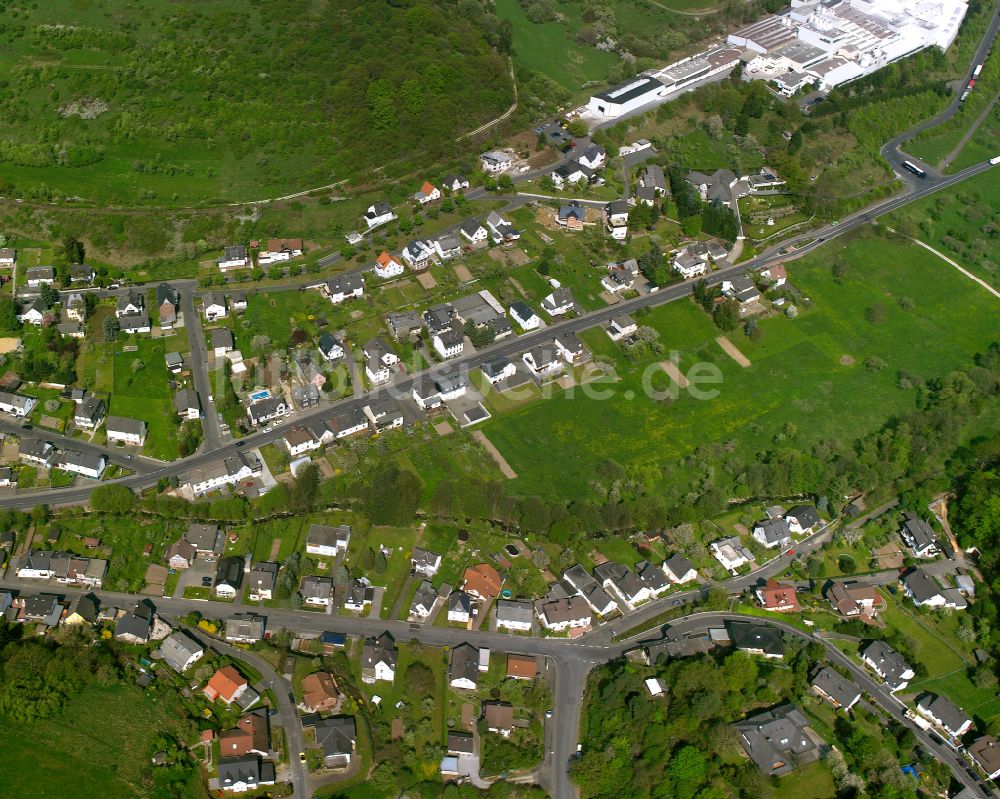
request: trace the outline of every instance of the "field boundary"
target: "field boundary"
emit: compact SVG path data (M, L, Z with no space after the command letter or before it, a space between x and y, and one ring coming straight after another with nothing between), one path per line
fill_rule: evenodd
M482 431L473 431L472 436L487 452L493 459L504 476L508 479L516 479L517 474L496 447L485 435Z

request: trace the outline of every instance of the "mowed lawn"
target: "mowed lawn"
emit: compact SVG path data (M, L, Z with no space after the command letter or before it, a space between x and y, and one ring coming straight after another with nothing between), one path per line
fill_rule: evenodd
M704 444L734 442L734 457L745 460L774 445L774 436L785 431L785 445L806 448L822 438L849 443L884 423L891 415L913 407L916 392L896 388L897 371L905 371L927 378L945 375L997 339L995 298L926 251L913 245L874 237L827 245L817 255L789 265L790 278L814 303L793 321L780 314L762 321L763 338L754 344L739 329L729 336L752 362L751 368L741 368L714 343L719 332L700 308L687 300L670 303L636 320L658 328L667 351L676 350L684 373L699 363L718 368L722 383L703 387L719 391L713 399L696 399L684 392L673 402L649 399L643 381L660 388L666 383L654 360L633 366L619 360L620 381L609 385L609 398L590 398L578 389L571 399L564 393L493 418L483 429L518 474L515 487L526 493L574 498L586 493L596 467L607 458L628 466L656 469L667 463L677 464ZM841 283L834 282L829 266L837 258L849 265ZM888 364L883 372L872 372L862 364L868 356L877 356ZM877 306L883 319L877 326L866 320L866 309ZM604 348L603 333L595 329L583 337ZM903 297L913 302L912 311L899 307Z
M174 414L169 386L169 377L165 362L165 351L177 349L173 337L165 339L139 338L135 343L138 348L136 352L117 352L114 356L114 387L110 402L110 414L142 420L147 423L147 439L143 450L146 455L163 460L173 460L179 456L177 433L177 421ZM133 364L137 359L143 363L142 369L134 370Z
M79 799L127 799L169 795L184 799L201 799L208 796L194 768L187 783L175 785L175 793L145 782L144 775L153 773L150 761L156 735L175 726L176 720L162 701L131 686L118 685L87 690L70 702L59 717L28 723L4 722L0 727L0 747L4 753L0 761L0 782L2 795L19 799L52 799L56 797L75 797Z

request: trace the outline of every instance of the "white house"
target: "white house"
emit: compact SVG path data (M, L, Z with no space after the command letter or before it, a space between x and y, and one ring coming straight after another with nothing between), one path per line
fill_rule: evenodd
M475 245L481 245L486 243L488 238L488 233L486 229L478 220L471 219L462 223L460 230L461 235L470 242Z
M629 205L627 201L619 199L606 204L604 211L607 231L613 239L622 240L626 238L628 231Z
M420 204L424 205L437 200L441 199L441 191L429 182L425 181L418 192L414 193L413 200Z
M734 536L711 543L710 547L714 556L728 571L732 572L752 561L752 554L742 544L738 536Z
M397 218L388 202L383 201L379 201L368 207L365 214L365 220L369 229L385 224Z
M679 554L675 554L661 565L665 575L672 583L679 584L683 584L697 579L698 574L692 563L685 557Z
M520 238L520 231L514 228L513 224L496 211L491 211L487 216L486 221L486 225L490 232L493 242L497 244L514 242Z
M336 557L338 553L346 553L351 534L351 527L347 525L334 526L311 524L307 533L306 546L306 553L330 557Z
M17 320L23 324L30 324L36 326L40 326L44 320L45 314L50 311L49 305L40 298L36 298L23 306L17 314Z
M36 289L45 284L52 285L55 280L55 271L53 267L47 266L38 266L36 267L30 267L26 270L25 277L28 288L32 288Z
M449 174L444 177L443 182L443 186L447 191L456 192L469 188L470 184L467 178L460 174Z
M915 569L902 578L904 594L911 599L917 607L929 607L936 608L945 606L948 602L937 582L925 572L919 569Z
M464 350L464 333L460 328L452 327L444 330L434 335L432 339L432 344L435 350L442 359L456 357L462 354Z
M32 410L38 402L36 398L4 391L0 391L0 410L8 414L18 417L24 417L30 414Z
M430 379L417 379L414 383L411 394L418 407L425 411L432 410L441 406L442 400L439 391Z
M462 246L460 241L456 235L452 233L447 233L432 241L432 243L436 257L441 260L449 260L461 256L462 252Z
M318 342L318 347L325 361L331 361L337 360L344 357L345 353L344 347L338 339L328 332L325 332L320 335Z
M376 262L373 270L378 278L387 279L403 274L404 270L403 264L398 260L387 252L383 251L376 259Z
M883 679L892 692L900 691L907 687L909 681L915 677L915 672L906 662L900 654L881 641L877 640L872 642L860 652L864 663Z
M803 535L812 533L821 521L817 510L813 505L803 504L792 508L783 516L790 532L797 535Z
M304 604L316 607L326 607L332 604L333 583L330 577L310 576L304 577L299 588Z
M234 269L246 268L251 265L249 254L246 246L242 244L225 247L223 255L216 261L221 271L224 272Z
M462 590L455 590L449 596L447 606L448 610L447 615L447 621L456 623L468 624L474 614L473 605L473 600L470 594Z
M204 654L204 647L184 632L177 632L164 639L159 648L160 654L164 661L178 673L182 673L199 660Z
M496 621L497 629L502 629L526 632L532 630L534 614L532 602L527 601L498 599L496 603Z
M961 738L972 726L972 719L950 700L943 696L934 694L925 694L918 699L916 711L955 738Z
M70 450L57 451L54 466L58 469L68 472L82 475L91 479L99 479L105 470L107 463L105 456L101 454L97 455Z
M461 643L452 649L448 672L450 687L465 690L474 690L478 687L480 651L467 643Z
M333 304L338 304L348 299L362 297L364 292L364 281L362 275L356 272L349 272L332 278L325 283L325 292Z
M482 372L493 386L513 376L516 372L516 367L506 356L499 356L498 357L483 363L480 367Z
M131 446L143 446L146 436L146 422L114 415L107 417L105 427L108 442L119 443Z
M439 393L440 398L445 401L455 399L464 395L468 387L468 383L463 376L461 372L455 372L457 373L441 375L436 378L434 382L435 387Z
M599 145L592 144L587 147L581 153L577 155L577 160L583 165L593 170L603 167L606 161L606 150Z
M203 301L205 318L210 321L226 316L227 312L227 307L225 298L222 294L209 293L204 296Z
M292 408L287 404L282 396L264 398L251 403L247 408L248 420L253 427L291 413Z
M576 160L570 160L560 165L554 169L550 175L551 180L557 189L561 190L568 185L574 186L578 184L588 184L593 176L593 170Z
M415 271L420 271L426 269L432 262L436 253L432 244L425 240L416 239L411 241L402 249L401 254L404 261Z
M414 547L411 554L411 566L414 573L419 574L429 579L435 575L440 567L442 558L440 554L429 551L418 547Z
M509 312L511 316L521 327L525 331L537 329L541 326L541 320L533 310L523 302L519 300L513 303L510 307Z
M554 342L556 348L561 357L569 364L574 364L582 359L586 351L582 342L576 334L569 331L565 331L560 333L555 337Z
M692 254L686 252L682 252L675 257L672 262L672 268L686 279L702 276L708 272L708 265L706 261Z
M563 362L554 343L540 345L523 354L522 359L534 375L539 376L548 374L562 368Z
M613 341L619 341L636 333L638 328L637 323L629 316L624 314L611 319L606 329L609 336Z
M601 279L601 286L611 293L615 294L632 288L634 281L634 276L628 271L622 268L612 268Z
M365 365L366 375L373 384L383 383L389 380L392 374L392 367L399 362L399 357L382 338L377 336L369 340L364 346Z
M510 154L500 151L491 151L481 154L480 159L483 171L490 174L498 174L509 170L513 164L513 160Z
M120 319L123 317L142 313L145 309L145 296L140 292L135 292L130 289L117 297L116 304L116 316Z
M284 433L283 440L291 458L294 458L314 450L319 449L321 445L321 441L314 436L312 432L306 428L301 426L295 426Z
M752 531L753 538L767 548L782 547L788 546L792 541L788 523L783 519L769 519L756 524Z
M581 596L574 596L540 603L537 612L539 620L546 629L558 632L591 626L592 620L592 609Z
M302 239L272 239L267 242L266 249L259 252L257 261L259 266L288 261L293 258L303 255L304 250Z
M14 266L16 262L16 249L3 247L5 248L0 248L0 268L10 268Z
M541 306L543 310L551 316L558 316L563 315L570 311L574 310L575 306L572 291L568 288L560 287L545 297L542 301Z
M387 632L378 638L370 638L366 640L362 650L361 663L363 682L371 684L377 681L384 681L393 682L397 663L397 652L393 639Z

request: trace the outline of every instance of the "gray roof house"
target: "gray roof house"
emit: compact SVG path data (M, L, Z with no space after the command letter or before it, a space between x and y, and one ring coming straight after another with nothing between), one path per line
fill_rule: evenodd
M928 693L918 698L917 709L922 715L933 721L951 735L955 737L962 736L972 725L972 721L966 713L945 696Z
M892 691L902 690L915 675L914 671L900 654L881 641L876 640L872 642L860 652L863 661L877 673L882 678Z
M820 756L819 748L812 736L808 722L800 710L791 704L785 704L755 715L735 725L741 743L750 758L764 774L776 776L787 774L799 767L814 761Z
M906 510L903 514L904 521L901 531L901 536L917 557L923 558L932 557L938 553L937 540L937 535L931 526L916 514Z
M478 686L480 657L479 650L467 643L462 643L453 648L449 665L448 674L449 683L451 687L473 690Z
M316 742L320 745L324 758L324 762L327 767L333 767L344 766L350 763L356 746L356 727L354 718L347 716L339 716L323 719L319 719L313 724Z
M171 635L160 644L159 651L165 663L177 672L182 673L201 658L204 653L204 647L185 632L181 631Z
M830 667L824 667L817 672L811 683L812 688L817 694L826 699L837 708L847 711L860 699L861 691L857 685Z
M262 760L259 755L254 754L239 757L225 758L220 758L218 765L218 785L223 791L242 792L250 790L256 790L260 786L275 784L275 768L272 762Z
M733 648L774 659L783 658L785 649L782 633L777 629L768 625L752 622L726 622Z
M529 601L498 599L496 605L496 613L497 627L518 630L530 630L533 622L534 614L533 604Z

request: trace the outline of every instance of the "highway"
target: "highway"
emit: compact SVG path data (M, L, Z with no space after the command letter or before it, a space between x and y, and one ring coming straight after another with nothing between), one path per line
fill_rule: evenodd
M456 370L471 370L489 358L501 355L513 358L561 332L579 332L607 322L613 317L648 307L655 307L684 298L693 293L694 281L686 281L665 286L656 291L521 335L507 339L475 352L400 378L392 385L354 395L327 406L300 413L268 431L256 432L240 440L222 443L213 449L205 447L191 456L123 478L113 481L136 490L153 486L162 478L178 476L197 466L202 466L235 453L239 447L254 448L278 440L289 424L331 417L339 412L368 404L374 399L387 396L408 399L414 380L427 375L432 377ZM987 162L982 162L947 177L924 182L905 194L887 199L823 227L783 241L753 259L734 265L724 265L705 278L707 284L716 285L734 275L759 269L767 265L788 261L810 253L829 241L906 205L958 184L993 167ZM29 509L37 504L66 505L85 503L98 482L67 488L25 492L0 499L0 507ZM194 368L197 386L199 378L208 386L207 361L205 367ZM194 307L188 291L183 311L188 315ZM214 409L203 394L207 416L214 414ZM194 345L196 334L189 332ZM201 331L200 321L193 325Z

